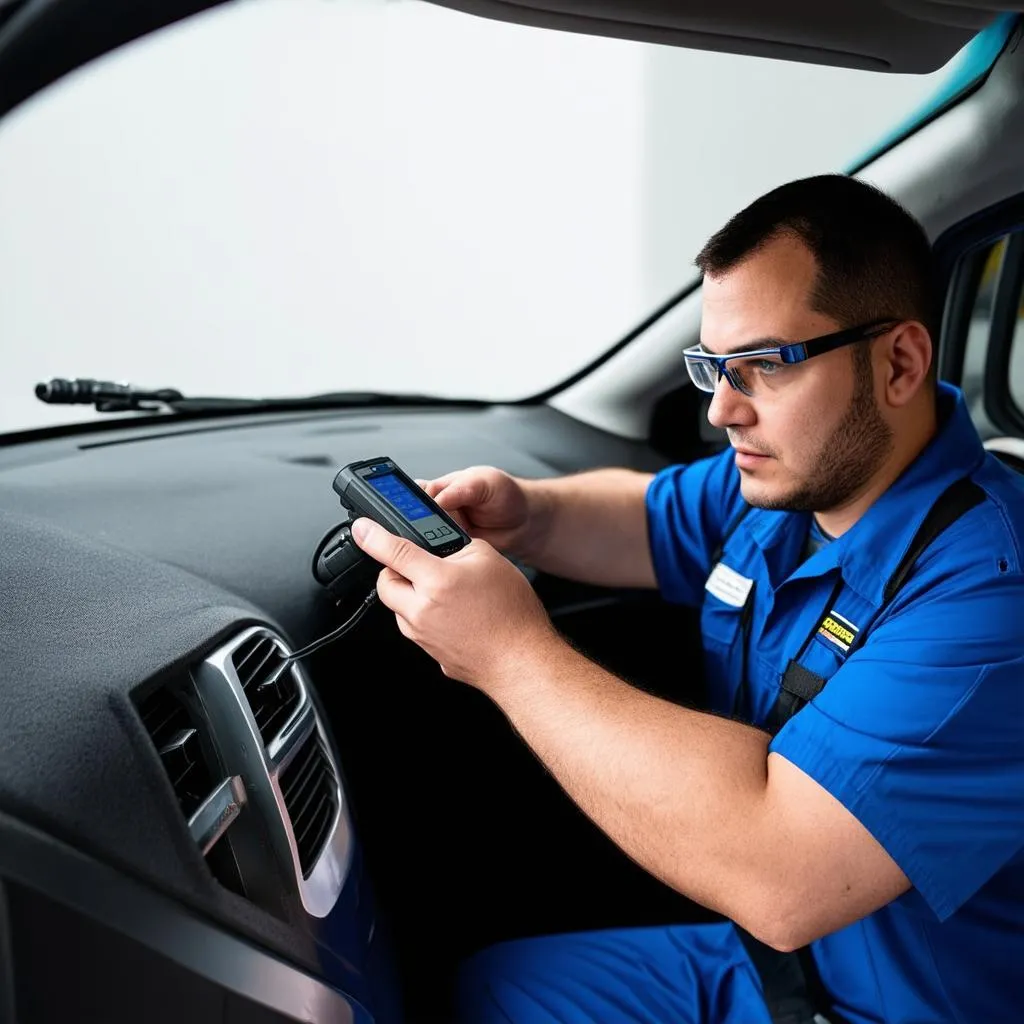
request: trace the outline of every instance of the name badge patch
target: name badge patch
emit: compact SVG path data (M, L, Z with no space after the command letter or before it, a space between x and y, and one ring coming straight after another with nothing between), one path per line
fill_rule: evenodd
M846 653L848 652L860 628L833 610L822 621L817 632L818 636Z
M754 581L742 575L720 561L715 566L705 584L705 589L721 601L734 607L741 608L745 605Z

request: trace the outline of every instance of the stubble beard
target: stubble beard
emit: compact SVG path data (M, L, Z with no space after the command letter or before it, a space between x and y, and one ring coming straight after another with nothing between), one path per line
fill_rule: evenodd
M801 512L825 512L842 507L863 490L893 449L893 432L885 421L875 400L869 350L865 348L855 354L855 389L846 413L820 447L812 469L803 482L788 494L775 498L750 501L752 505L763 509Z

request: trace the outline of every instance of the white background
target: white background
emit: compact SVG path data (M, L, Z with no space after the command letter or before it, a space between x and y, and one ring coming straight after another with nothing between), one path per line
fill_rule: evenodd
M33 383L51 376L90 376L202 394L274 395L366 388L515 399L557 382L610 345L694 277L692 259L707 236L754 196L789 178L845 168L936 86L928 78L876 75L546 32L491 22L408 0L242 0L140 41L78 72L18 109L0 125L0 431L88 417L88 410L47 407L33 398Z

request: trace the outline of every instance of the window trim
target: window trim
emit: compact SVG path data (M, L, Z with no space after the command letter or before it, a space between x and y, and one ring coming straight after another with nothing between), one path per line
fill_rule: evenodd
M1024 416L1018 406L1011 391L1010 364L1024 280L1024 229L1019 228L1009 236L996 285L985 360L983 395L986 413L993 424L1005 433L1019 436L1024 434Z
M938 350L936 356L940 378L957 386L961 385L967 349L969 328L985 265L993 242L987 241L965 252L953 268L947 292L947 299L943 314Z
M1024 196L1022 192L978 212L948 229L935 240L933 247L936 257L939 283L946 298L939 342L938 364L940 379L961 386L967 340L967 329L977 294L981 270L990 247L1004 237L1009 238L997 281L986 349L983 382L983 401L986 415L996 429L1006 434L1024 436L1024 413L1013 400L1008 372L1015 324L1015 313L1024 280ZM1009 264L1011 247L1022 251Z

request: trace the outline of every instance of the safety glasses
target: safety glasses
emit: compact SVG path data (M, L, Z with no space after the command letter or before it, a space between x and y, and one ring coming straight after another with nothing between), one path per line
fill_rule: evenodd
M718 356L703 351L699 344L683 351L684 358L690 378L700 390L710 393L715 391L719 380L724 377L734 389L749 397L755 397L779 389L790 376L790 368L809 359L851 344L875 338L886 333L902 321L889 318L846 329L802 342Z

